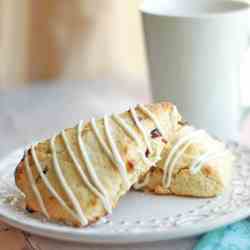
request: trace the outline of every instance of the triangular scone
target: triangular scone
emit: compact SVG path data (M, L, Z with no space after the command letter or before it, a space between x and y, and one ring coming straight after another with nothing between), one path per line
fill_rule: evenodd
M170 135L176 130L180 115L172 104L166 102L162 103L137 107L119 115L106 116L102 119L92 120L85 125L81 122L74 128L67 129L50 139L39 143L28 150L16 170L15 177L17 185L25 195L26 205L28 211L40 212L50 219L77 226L86 226L96 221L111 211L116 205L120 197L126 193L133 184L137 182L139 177L147 172L152 165L159 161L162 150Z
M184 196L205 197L212 197L221 193L229 186L232 174L232 165L234 158L231 152L227 149L223 143L211 137L203 130L198 130L186 125L187 126L180 126L176 133L170 140L162 152L162 159L142 177L140 179L138 183L134 185L134 189L160 194L171 194Z

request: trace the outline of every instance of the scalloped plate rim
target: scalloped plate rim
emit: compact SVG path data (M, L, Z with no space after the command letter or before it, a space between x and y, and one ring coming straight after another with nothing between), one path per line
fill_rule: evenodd
M191 231L189 226L183 226L183 228L173 230L169 235L165 235L169 232L165 231L160 231L156 233L152 234L150 231L146 231L138 233L128 234L124 233L118 234L119 233L107 234L104 233L98 236L97 238L95 234L87 234L79 233L79 234L62 231L59 231L47 228L42 228L34 227L27 223L22 223L6 215L5 216L1 214L1 208L0 211L0 216L1 220L14 227L43 237L66 241L86 243L96 243L100 244L104 243L109 244L121 244L134 243L149 242L169 240L182 238L199 235L210 231L220 227L228 225L246 218L250 215L250 211L247 211L244 213L240 211L233 213L233 217L225 222L225 217L228 217L229 215L225 216L221 216L220 220L216 219L216 223L208 225L201 225L193 226ZM50 233L56 233L54 235ZM115 236L118 238L113 238Z
M19 221L17 217L11 213L8 212L7 206L0 204L0 219L6 223L12 226L44 237L69 241L89 243L126 243L149 242L180 238L197 235L201 234L219 227L227 225L245 218L250 215L250 206L245 206L241 207L236 210L220 216L212 220L195 224L182 225L181 227L177 227L169 231L166 229L153 232L149 230L134 232L109 232L105 231L101 233L93 233L93 231L81 231L77 232L77 229L73 229L70 227L61 226L58 224L52 227L50 223L46 224L37 220L37 223L33 223L29 220ZM0 160L0 173L4 170L4 166L10 157L18 153L16 152L22 151L24 147L21 147ZM250 149L244 146L243 149L248 151L250 156ZM243 147L239 145L238 147Z

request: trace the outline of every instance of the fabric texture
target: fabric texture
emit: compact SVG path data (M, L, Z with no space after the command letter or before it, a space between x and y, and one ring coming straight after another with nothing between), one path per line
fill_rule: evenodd
M234 224L226 226L210 232L203 236L193 250L250 250L250 220L244 220Z

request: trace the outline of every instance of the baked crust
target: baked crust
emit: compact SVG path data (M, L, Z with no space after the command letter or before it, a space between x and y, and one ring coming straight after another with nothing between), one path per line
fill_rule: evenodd
M123 113L119 115L137 134L140 139L140 145L137 145L117 123L113 119L109 119L112 130L112 135L122 158L125 163L129 181L131 185L138 181L139 177L145 174L151 166L145 163L142 159L140 152L144 152L150 161L155 162L159 160L160 154L164 145L170 136L177 127L178 122L181 118L175 107L171 103L165 102L145 106L152 112L159 122L164 131L164 141L161 136L152 136L152 132L156 129L154 122L144 113L140 109L136 108L140 122L143 126L149 135L149 140L152 151L149 155L147 146L141 134L133 120L129 111ZM82 180L76 169L63 140L61 134L55 136L55 150L63 174L65 179L70 186L81 207L88 221L88 225L95 222L107 214L102 201L99 197L92 192ZM118 199L128 191L130 187L125 187L117 167L105 154L92 129L90 123L85 124L81 133L81 137L85 144L97 175L108 194L113 208L117 206ZM36 165L29 149L26 156L37 188L40 193L50 219L72 225L77 227L81 226L80 222L67 211L50 192L45 184L38 171ZM39 143L34 147L36 155L42 167L43 172L55 190L60 196L70 209L75 210L73 205L55 173L52 156L52 152L49 139ZM25 166L24 157L18 165L15 172L15 178L16 184L25 195L25 199L27 210L42 213L42 210L29 180ZM65 133L74 153L77 157L85 174L90 177L84 161L81 155L79 147L77 143L77 127L65 129ZM104 120L99 118L96 122L99 131L106 144L108 143L107 136L104 130Z
M162 159L157 163L155 167L151 168L149 172L140 178L139 183L145 182L145 178L148 177L148 183L139 189L143 191L161 195L170 195L200 197L213 197L220 194L229 187L233 171L232 164L234 160L234 157L230 151L226 150L224 144L204 132L204 134L199 142L193 142L187 149L184 154L175 166L172 174L171 185L167 188L163 183L164 165L166 157L168 156L175 142L183 135L181 131L189 126L180 126L175 135L170 139L170 143L167 144L162 152ZM217 151L225 148L225 154L221 157L220 157L209 160L203 164L199 172L193 174L190 170L193 161L203 154L212 150Z

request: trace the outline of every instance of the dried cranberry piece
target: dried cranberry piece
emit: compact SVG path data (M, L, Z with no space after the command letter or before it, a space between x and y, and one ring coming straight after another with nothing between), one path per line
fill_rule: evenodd
M152 130L151 133L151 137L154 138L161 137L162 136L159 130L157 129L159 128L156 128Z
M145 155L148 159L149 153L150 153L148 147L145 152Z

